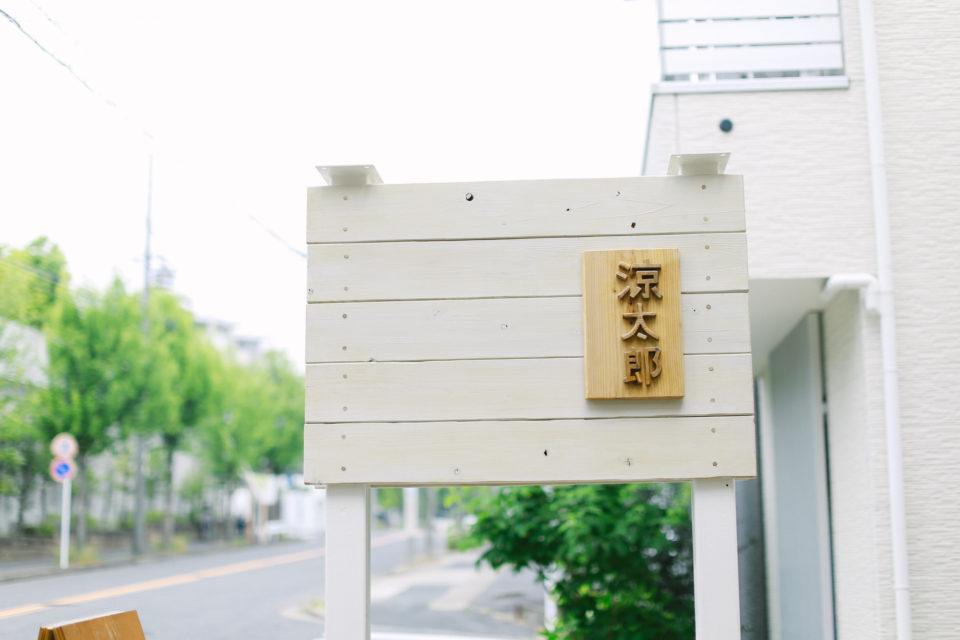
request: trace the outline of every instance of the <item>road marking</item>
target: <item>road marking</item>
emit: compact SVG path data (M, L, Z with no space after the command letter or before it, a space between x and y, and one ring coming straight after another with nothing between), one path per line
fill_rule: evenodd
M42 610L47 608L47 605L35 604L31 604L0 611L0 619L18 616Z
M127 584L117 587L84 593L59 599L46 604L35 603L7 609L0 610L0 619L15 617L46 609L52 606L72 605L174 586L264 568L319 558L325 554L324 547L305 551L278 555L255 560L240 562L157 579ZM371 541L371 547L378 547L408 538L408 534L402 532L398 534L389 534L378 537Z
M59 599L46 604L31 604L0 611L0 619L15 617L46 609L52 606L72 605L175 586L207 579L322 557L325 549L320 548L303 552L284 554L256 560L236 563L157 579L133 583L112 588L89 592Z

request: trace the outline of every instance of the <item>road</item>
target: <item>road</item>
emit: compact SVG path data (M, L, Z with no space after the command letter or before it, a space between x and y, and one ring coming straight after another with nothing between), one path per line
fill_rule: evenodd
M121 610L136 609L148 639L278 638L313 640L322 636L324 548L318 542L298 542L235 549L142 564L74 572L0 584L0 638L34 639L41 625ZM473 556L446 555L430 560L410 555L411 542L399 535L374 537L371 557L373 631L529 638L535 636L538 592L530 577L479 571L472 567Z

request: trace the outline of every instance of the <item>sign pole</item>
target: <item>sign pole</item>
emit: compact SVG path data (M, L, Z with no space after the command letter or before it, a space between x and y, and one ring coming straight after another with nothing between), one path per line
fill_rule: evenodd
M695 629L696 640L724 640L741 637L740 619L735 481L731 478L693 479L692 486L692 510L694 569Z
M370 487L366 485L328 485L326 496L325 611L325 637L329 640L370 640Z
M72 481L66 478L61 485L62 489L61 512L60 545L60 569L67 569L69 565L69 548L71 508L71 499Z

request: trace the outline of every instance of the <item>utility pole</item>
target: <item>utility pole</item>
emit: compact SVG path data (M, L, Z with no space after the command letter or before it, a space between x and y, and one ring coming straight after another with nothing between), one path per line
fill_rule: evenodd
M145 486L144 465L145 435L139 430L136 435L136 450L135 461L136 473L134 530L133 551L136 556L145 552L146 548ZM147 202L145 231L144 268L144 277L141 304L143 316L142 329L145 339L149 340L150 325L148 313L150 289L151 243L152 183L153 179L153 154L152 149L149 154Z

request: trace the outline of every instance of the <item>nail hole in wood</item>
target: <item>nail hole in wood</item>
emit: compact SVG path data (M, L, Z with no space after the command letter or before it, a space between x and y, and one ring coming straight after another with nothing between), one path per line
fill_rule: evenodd
M713 460L712 466L716 467L718 466L718 462L714 461Z
M346 319L348 316L348 315L344 313L343 315L342 313L342 318Z
M346 201L348 200L348 196L344 195L346 196L343 196L343 200Z
M707 281L711 280L711 276L707 275L706 278L706 280L709 280Z
M349 255L344 255L344 259L349 259Z
M709 250L710 249L710 245L708 244L709 245L705 245L705 250Z
M342 434L341 437L344 441L345 440L347 436L344 434Z
M548 456L548 451L546 448L543 452L543 454L545 457Z
M466 201L473 201L474 197L472 193L466 193L465 197Z
M348 231L348 227L343 227L343 231L346 232Z
M708 337L707 340L708 343L712 343L712 337Z
M343 374L342 377L343 379L347 379L348 378L348 374Z
M709 220L709 218L708 217L704 217L703 220L704 222L708 222Z
M347 346L342 346L342 350L345 351L347 350Z
M455 475L459 475L460 473L460 469L455 467L454 472Z
M713 433L716 433L716 428L711 428L711 432Z
M715 403L716 401L716 399L714 398L710 398L710 402L712 403Z
M701 190L706 190L707 186L704 184L701 185Z
M709 310L713 307L709 304L707 304L706 307L707 310Z
M636 222L632 222L630 226L632 227L630 228L636 228Z
M711 366L707 369L712 372L713 370L714 372L714 367L712 366Z
M343 289L344 291L348 291L349 289L348 285L347 287L346 285Z
M345 466L341 466L341 471L346 471L346 467Z
M341 409L345 412L349 409L347 408L349 407L345 406Z

